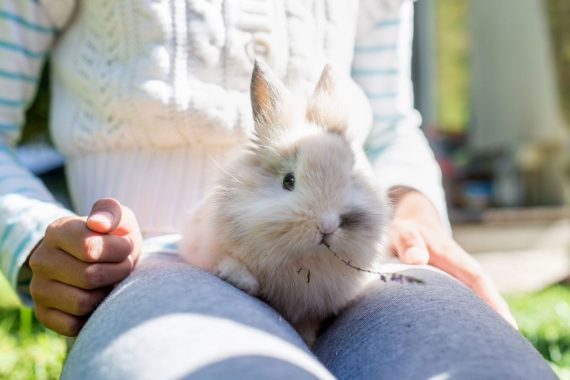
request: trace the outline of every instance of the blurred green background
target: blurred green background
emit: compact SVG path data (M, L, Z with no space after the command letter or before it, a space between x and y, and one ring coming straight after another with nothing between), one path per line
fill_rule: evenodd
M434 77L435 115L427 127L435 130L434 134L451 137L452 141L465 141L455 136L468 135L470 126L473 122L472 42L469 35L473 22L470 18L470 1L438 0L433 2L433 16L435 20L433 33L435 64ZM0 274L0 379L54 379L58 378L67 349L65 339L39 325L34 319L30 309L21 307L4 278ZM507 297L509 303L522 332L549 362L561 378L570 380L570 286L563 281L537 291ZM570 113L570 0L549 0L544 2L549 22L549 29L556 68L561 107L568 120ZM45 68L38 96L27 114L27 121L22 143L29 143L47 136L46 130L49 100L49 85ZM477 152L462 146L450 154L449 160L464 166L478 159ZM456 207L469 209L473 204L460 197ZM465 177L454 177L454 182L462 182ZM484 203L483 208L487 207L489 203Z
M39 325L34 319L32 309L21 307L4 278L0 275L0 379L12 380L57 379L60 373L67 349L65 339Z

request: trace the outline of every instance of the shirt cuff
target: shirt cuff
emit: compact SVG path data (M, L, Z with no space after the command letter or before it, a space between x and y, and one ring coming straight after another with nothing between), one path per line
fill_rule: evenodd
M27 266L23 269L29 255L44 236L45 230L49 224L60 217L73 215L72 212L55 203L48 203L16 194L8 194L0 198L0 213L3 217L0 223L0 268L5 275L13 289L17 291L21 301L27 304L31 304L31 299L29 293L29 282L32 276Z

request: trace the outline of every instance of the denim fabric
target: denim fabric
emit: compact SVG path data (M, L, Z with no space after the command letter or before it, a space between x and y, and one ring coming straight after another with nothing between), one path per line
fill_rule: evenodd
M116 289L96 311L85 326L71 350L63 370L62 379L329 379L335 377L343 379L505 379L509 378L546 379L555 377L548 366L530 344L466 288L454 280L433 271L413 270L406 272L425 280L425 284L378 283L371 287L352 305L325 327L317 343L313 354L287 322L263 302L251 297L213 276L184 264L174 254L159 254L146 257L129 277Z

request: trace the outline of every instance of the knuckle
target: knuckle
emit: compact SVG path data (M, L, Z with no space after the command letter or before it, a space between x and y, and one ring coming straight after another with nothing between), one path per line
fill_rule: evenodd
M82 248L84 256L89 259L94 260L99 257L103 248L102 239L100 236L93 236L91 237L87 237L82 240Z
M131 238L127 236L128 237L125 237L127 243L126 243L128 247L128 252L131 253L136 249L136 245L135 241Z
M127 262L127 266L126 273L125 277L131 273L134 270L136 261L137 258L130 255L125 261Z
M43 242L49 246L57 246L60 241L65 234L69 233L69 226L76 222L80 222L82 218L75 216L65 216L52 221L46 228L44 234L44 238Z
M52 242L57 234L57 233L59 226L59 222L56 220L48 225L46 228L44 235L44 241L48 242Z
M66 216L57 219L48 224L46 228L45 233L46 239L48 239L53 238L53 237L58 235L59 231L64 224L70 219L74 217Z
M50 235L54 233L60 226L63 218L59 218L49 223L46 229L46 234Z
M409 229L405 229L400 231L400 236L401 240L405 243L411 243L416 241L417 240L417 236L416 231Z
M75 298L73 307L75 314L80 315L86 315L90 313L94 309L96 304L98 300L94 294L84 291L79 291Z
M126 236L120 238L121 246L120 250L124 255L125 257L132 253L135 249L135 245L134 241L130 237Z
M42 259L43 254L43 250L39 247L38 248L31 256L28 262L29 266L33 273L38 273L43 271L44 267L44 263Z
M85 283L88 289L94 289L100 287L104 284L105 277L106 277L100 265L93 264L86 267L84 275Z
M422 240L421 235L417 229L404 228L398 231L397 235L397 239L399 240L400 245L404 248L420 243Z
M43 286L41 286L40 282L37 278L37 276L33 276L30 282L29 288L30 294L35 303L40 304L42 304L44 299L43 292Z
M125 279L132 271L134 267L133 259L128 258L122 263L121 263L119 267L120 269L118 273L118 277L116 280L117 283Z
M32 310L34 310L34 314L36 319L41 323L46 326L51 328L49 325L47 319L46 321L45 309L44 309L40 307L36 307Z
M53 329L57 331L61 334L67 336L72 337L77 336L83 324L81 320L81 319L73 317L67 319L59 325L57 330Z

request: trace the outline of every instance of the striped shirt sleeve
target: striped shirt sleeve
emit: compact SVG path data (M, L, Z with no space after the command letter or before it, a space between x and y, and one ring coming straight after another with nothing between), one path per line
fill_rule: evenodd
M19 294L25 302L30 300L26 295L26 277L20 270L30 252L41 239L48 224L52 221L71 212L56 204L52 196L38 179L17 163L13 153L13 149L20 136L24 121L25 110L32 102L38 87L39 77L49 49L57 33L38 0L5 0L0 3L0 268L14 289L24 290Z
M372 107L374 115L372 130L366 141L365 148L379 181L386 191L395 186L405 186L422 192L434 205L445 223L449 224L444 194L441 182L441 172L435 160L434 155L423 133L420 129L421 119L413 104L413 88L411 78L411 63L413 28L413 2L409 0L361 0L360 14L353 61L352 76L364 91Z

